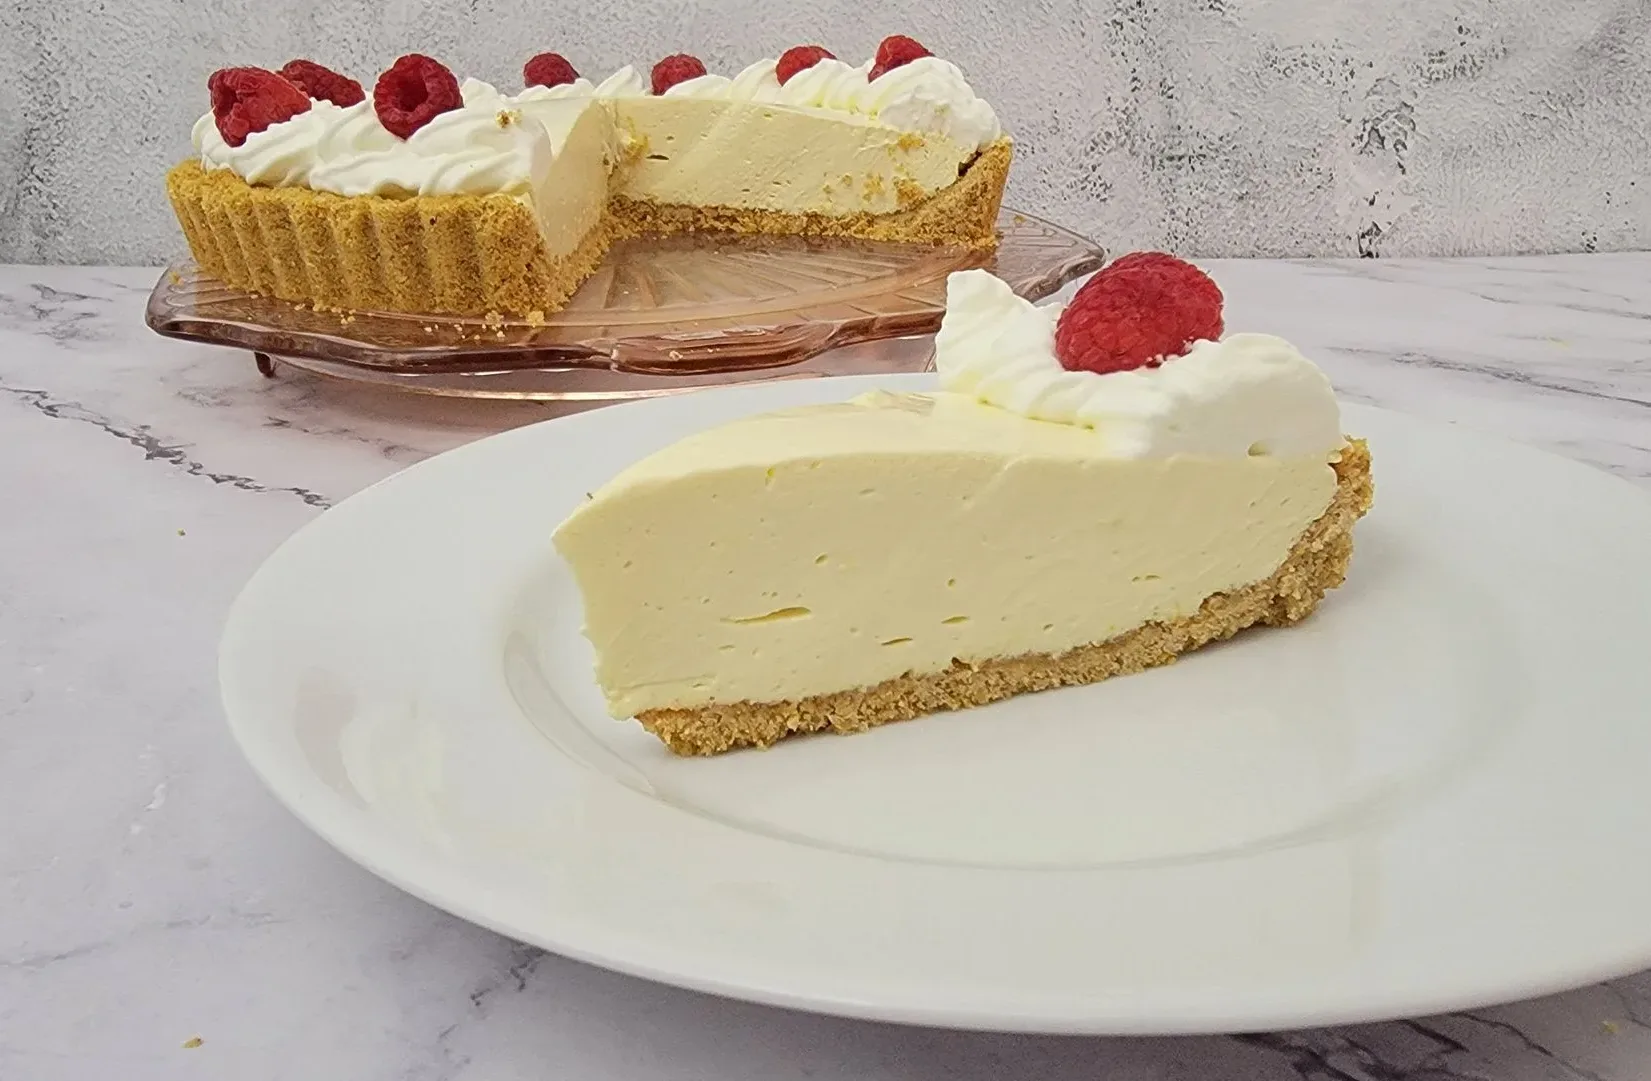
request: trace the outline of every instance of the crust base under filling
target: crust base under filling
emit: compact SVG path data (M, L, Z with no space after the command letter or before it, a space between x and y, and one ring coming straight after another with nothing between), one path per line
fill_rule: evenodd
M996 245L996 223L1012 157L1012 145L1005 138L988 146L966 166L956 183L927 197L920 192L901 198L901 209L881 215L867 212L833 215L714 206L688 206L639 201L617 196L610 201L609 213L615 236L664 235L698 232L842 237L887 242L988 250Z
M1024 693L1095 682L1171 663L1181 654L1256 625L1285 626L1309 616L1327 591L1343 583L1353 547L1352 527L1371 505L1373 491L1368 450L1363 440L1351 440L1334 466L1339 484L1329 506L1301 535L1280 567L1269 578L1235 590L1210 596L1192 616L1143 626L1112 639L1057 654L1029 654L968 664L957 662L941 673L910 674L867 688L774 703L715 704L691 709L662 709L642 712L637 719L679 756L711 755L742 747L765 747L791 735L829 730L847 734L929 713L982 705Z

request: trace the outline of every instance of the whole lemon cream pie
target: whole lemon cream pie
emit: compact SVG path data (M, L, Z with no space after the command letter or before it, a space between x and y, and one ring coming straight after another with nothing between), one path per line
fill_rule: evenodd
M511 95L416 53L396 60L371 89L311 61L297 60L278 71L229 67L209 79L212 107L194 126L195 155L168 173L167 190L195 260L209 273L236 287L322 307L458 314L543 314L564 305L618 236L706 231L839 237L990 249L1012 150L992 108L975 94L957 67L904 36L885 38L872 61L850 66L819 46L801 46L728 77L710 74L695 57L680 53L656 63L647 80L629 66L594 84L556 53L541 53L524 65L525 90Z
M1367 448L1342 433L1338 405L1324 373L1285 340L1266 334L1224 334L1221 292L1200 270L1164 254L1141 253L1119 260L1087 282L1068 307L1032 305L984 270L953 274L936 349L938 392L866 394L849 401L754 416L691 436L629 467L576 508L553 536L581 591L598 680L614 717L634 717L679 754L711 754L819 730L846 731L1142 670L1256 624L1294 624L1343 580L1353 548L1353 527L1372 502Z

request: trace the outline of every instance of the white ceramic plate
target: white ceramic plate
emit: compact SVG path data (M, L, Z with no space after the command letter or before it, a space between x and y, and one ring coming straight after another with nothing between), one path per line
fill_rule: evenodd
M1384 411L1348 407L1345 424L1372 444L1379 489L1346 585L1301 627L1249 633L1161 671L883 728L705 760L677 760L633 723L608 720L590 676L577 595L547 538L583 494L638 457L696 429L762 409L847 397L876 385L927 386L918 376L789 383L692 394L579 415L493 437L411 468L331 510L272 555L233 607L220 654L223 697L235 736L265 783L309 826L367 869L450 912L524 941L625 972L730 996L832 1013L940 1025L1049 1032L1162 1033L1287 1027L1425 1013L1548 992L1651 965L1651 500L1627 483L1557 457Z

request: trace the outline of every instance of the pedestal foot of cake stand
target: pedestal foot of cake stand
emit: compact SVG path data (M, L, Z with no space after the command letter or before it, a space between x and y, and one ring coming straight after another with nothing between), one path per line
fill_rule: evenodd
M260 374L267 378L273 378L275 374L274 362L270 355L262 352L254 352L255 365Z

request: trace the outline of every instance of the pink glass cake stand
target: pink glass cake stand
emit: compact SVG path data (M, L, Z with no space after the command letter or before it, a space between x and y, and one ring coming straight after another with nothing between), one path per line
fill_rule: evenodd
M943 311L946 274L978 265L991 269L1028 299L1040 299L1104 263L1103 249L1075 233L1028 215L1005 209L1000 218L1000 244L995 255L837 239L696 235L623 241L565 308L540 322L372 312L337 313L231 289L186 260L167 268L152 293L146 311L147 324L162 336L250 349L265 375L274 375L276 361L323 375L417 392L460 397L554 401L575 407L745 381L926 370L932 357L926 341L899 341L936 331ZM887 346L844 350L840 346L874 341Z

